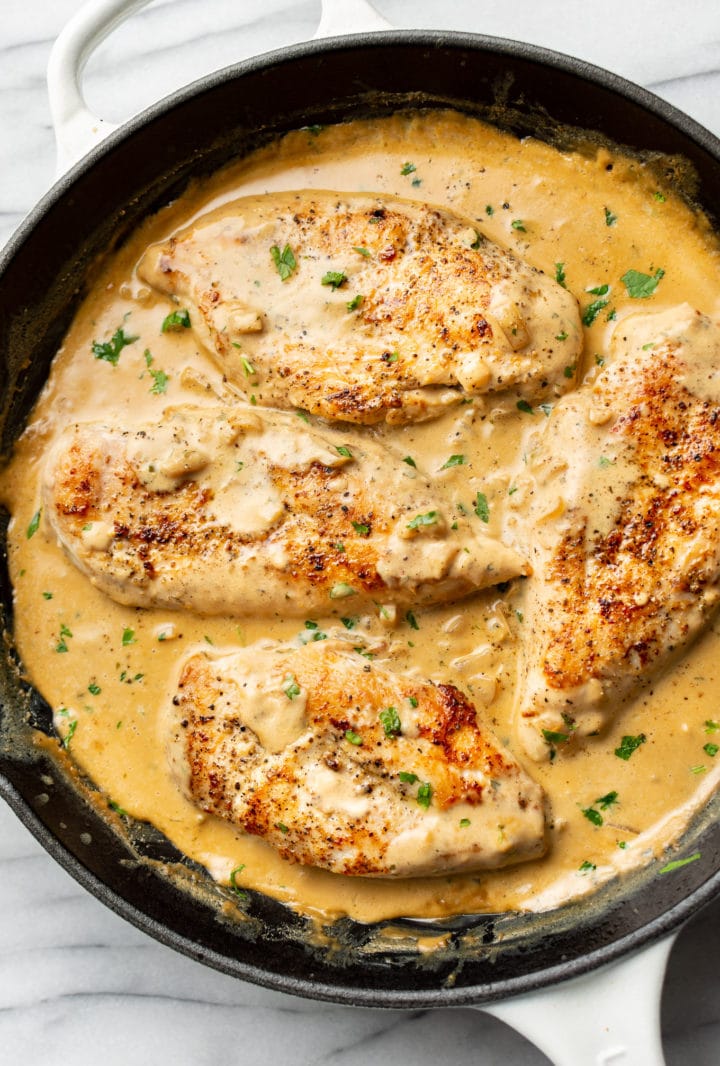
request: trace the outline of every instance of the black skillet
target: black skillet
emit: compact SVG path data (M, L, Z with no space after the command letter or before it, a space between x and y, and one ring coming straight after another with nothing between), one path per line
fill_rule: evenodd
M720 202L720 142L696 123L638 87L583 62L520 43L460 33L407 31L356 35L298 45L227 68L186 88L121 127L61 179L24 222L0 258L0 450L5 457L22 429L100 255L120 244L140 220L181 193L191 178L208 174L287 129L388 113L409 106L451 106L491 119L516 133L558 139L564 126L588 129L639 152L657 153L668 178L674 180L673 156L689 160L697 176L695 199L711 216ZM134 826L124 835L107 825L92 803L92 784L67 777L32 741L32 728L52 734L51 712L41 696L24 682L12 642L12 595L3 547L0 608L6 651L0 666L0 792L48 852L99 899L157 939L221 971L283 991L342 1003L396 1008L491 1004L583 975L664 938L716 895L720 886L720 832L714 800L687 833L677 854L701 857L663 877L656 864L556 913L525 916L477 915L440 923L445 946L423 955L414 948L415 924L405 923L408 939L385 944L382 928L341 921L329 932L332 948L315 946L307 922L257 893L239 905L248 918L240 922L217 907L219 889L149 826ZM581 1062L558 1050L556 1062ZM659 1062L642 1054L632 1063Z

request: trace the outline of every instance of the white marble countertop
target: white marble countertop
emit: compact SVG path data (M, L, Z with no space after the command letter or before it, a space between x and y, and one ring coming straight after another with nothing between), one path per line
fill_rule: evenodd
M172 1063L177 1066L236 1061L251 1064L412 1064L416 1066L499 1064L538 1066L548 1060L521 1037L491 1017L471 1010L385 1012L315 1004L253 987L206 969L147 938L89 896L46 855L6 806L0 804L0 1062L9 1066L79 1066ZM720 6L716 0L635 0L607 0L600 6L558 0L505 0L500 4L474 4L467 0L377 0L378 9L397 26L469 30L529 41L580 56L641 83L720 134ZM86 81L89 101L104 116L117 122L188 81L236 60L312 36L319 16L318 0L159 0L116 33L91 60ZM81 0L2 0L0 7L0 246L53 179L54 149L45 85L45 69L52 41ZM720 899L683 930L672 953L663 996L664 1047L669 1066L718 1066L720 1053Z

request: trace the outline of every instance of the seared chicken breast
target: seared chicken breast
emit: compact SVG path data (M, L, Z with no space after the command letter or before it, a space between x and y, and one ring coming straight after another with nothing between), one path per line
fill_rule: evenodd
M295 649L268 641L241 650L193 653L183 661L169 723L169 755L173 769L186 794L204 810L228 820L273 845L287 859L348 875L404 877L493 868L537 856L545 850L543 794L511 755L489 736L468 699L454 686L422 680L366 658L342 640L330 639Z
M451 504L427 480L382 445L313 428L294 415L256 411L248 406L187 407L168 408L161 422L129 428L101 423L75 425L58 442L48 460L43 477L43 512L72 561L105 593L124 604L188 609L200 614L271 615L347 614L349 599L353 608L375 604L420 605L452 600L526 572L526 563L514 550L482 533L478 518L451 515Z
M191 325L229 378L252 393L260 404L284 408L300 408L329 419L364 423L420 421L470 397L491 397L493 406L546 399L568 389L580 349L582 331L575 299L557 283L482 236L474 221L424 204L373 195L304 191L249 197L219 209L167 241L151 247L139 265L140 277L188 309Z
M571 748L573 739L600 731L625 700L670 663L713 618L720 593L720 324L685 306L654 314L636 314L622 321L615 330L608 362L592 388L564 398L553 411L532 460L535 485L527 545L534 572L527 588L522 634L524 655L516 720L525 751L539 759Z

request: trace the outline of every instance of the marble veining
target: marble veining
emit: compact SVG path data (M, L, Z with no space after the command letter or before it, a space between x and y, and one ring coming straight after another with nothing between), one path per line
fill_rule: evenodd
M455 1066L540 1066L548 1060L523 1038L493 1018L473 1010L390 1012L313 1003L248 985L214 972L156 943L98 903L49 858L3 803L0 807L0 1065L5 1066L79 1066L172 1063L176 1066L222 1063L358 1066L362 1064L432 1066L452 1061ZM377 0L378 9L397 26L467 30L529 41L579 56L641 83L720 135L720 7L715 0L636 0L607 0L598 6L560 0L510 0L494 5L455 0ZM235 61L310 37L320 16L318 0L158 0L106 41L89 63L85 84L90 105L105 117L118 122L188 81ZM0 247L53 180L55 153L45 86L45 69L52 40L80 5L79 0L2 0L0 7ZM672 953L663 996L664 1045L669 1066L716 1066L720 1059L720 899L684 928Z

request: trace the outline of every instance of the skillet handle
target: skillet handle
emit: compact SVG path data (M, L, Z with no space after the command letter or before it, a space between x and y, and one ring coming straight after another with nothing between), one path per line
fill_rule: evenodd
M673 935L598 971L513 999L480 1008L505 1022L525 1036L548 1057L555 1066L664 1066L660 1026L660 1006L663 981L670 951L675 939Z
M87 106L82 91L82 73L88 59L94 50L120 23L147 4L150 0L89 0L68 23L58 37L51 51L47 74L50 107L57 148L56 179L118 126L95 115ZM377 11L368 0L322 0L321 19L314 38L393 28Z
M89 0L66 25L58 37L51 51L47 74L50 107L57 149L56 178L61 175L117 127L93 114L86 105L82 92L81 81L83 69L92 52L122 21L147 4L150 0Z
M369 0L322 0L321 19L313 39L319 39L356 33L393 29L392 24L379 14Z

